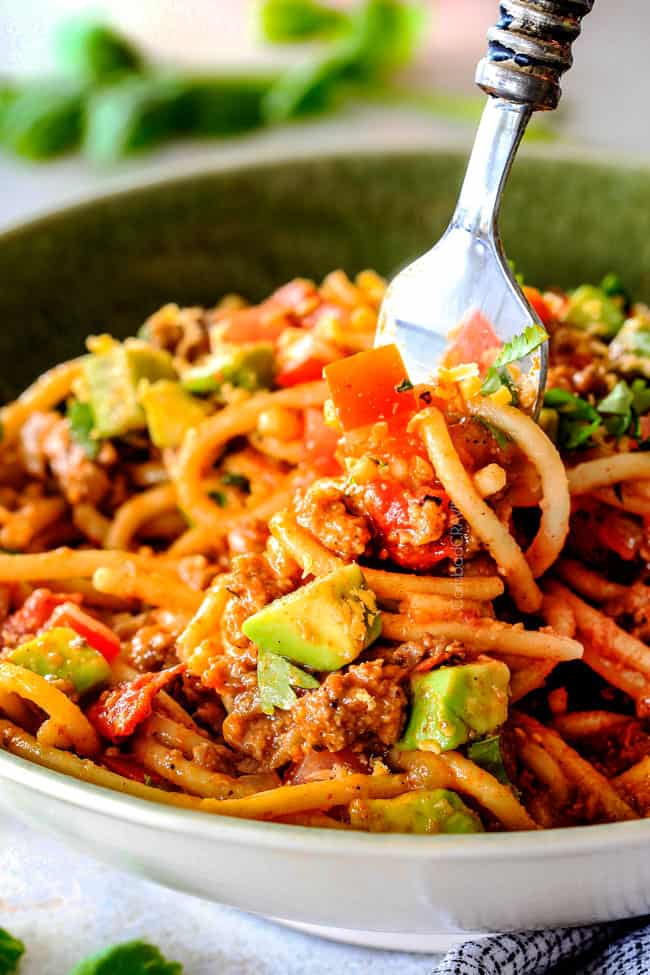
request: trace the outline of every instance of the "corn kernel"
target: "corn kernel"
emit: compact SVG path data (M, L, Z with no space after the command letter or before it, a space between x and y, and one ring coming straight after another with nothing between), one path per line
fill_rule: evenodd
M506 386L501 386L500 388L490 395L490 399L498 406L504 406L510 404L512 400L510 392Z
M302 424L296 411L280 406L273 406L261 412L258 421L257 428L260 435L273 437L285 442L298 439L302 433Z
M479 376L472 376L461 381L459 385L462 394L465 400L473 399L480 394L481 384L481 380Z

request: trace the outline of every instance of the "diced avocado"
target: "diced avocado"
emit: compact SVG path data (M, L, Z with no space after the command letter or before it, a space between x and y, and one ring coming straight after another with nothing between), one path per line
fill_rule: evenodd
M615 370L628 374L638 374L650 379L650 314L637 314L627 320L609 347L609 358Z
M381 634L381 615L377 609L375 595L368 587L361 570L357 565L346 565L271 603L245 621L241 629L257 646L318 671L334 671L351 662Z
M152 442L158 447L175 447L182 443L185 433L204 419L206 415L206 407L204 403L187 393L177 381L162 379L153 383L143 380L139 387L139 400L145 411L146 421Z
M474 833L483 831L483 826L477 814L470 810L455 792L444 789L413 791L392 799L356 799L349 804L350 820L353 827L375 833L415 833L420 834L443 833Z
M261 342L238 345L226 345L212 354L203 362L186 370L181 377L181 384L188 391L194 393L216 393L226 383L251 391L272 387L275 370L275 357L272 343Z
M571 324L580 328L586 328L590 326L598 326L597 331L604 337L612 337L619 331L624 321L624 315L620 300L610 297L600 288L585 284L576 289L570 297L567 310L564 319Z
M45 677L64 679L70 681L78 693L82 694L107 682L111 674L110 666L102 654L92 648L70 627L54 627L12 650L5 659Z
M462 665L441 667L411 679L412 709L408 725L398 747L407 750L416 750L426 743L432 743L442 751L454 749L470 740L490 733L504 723L507 717L509 670L503 662L486 659Z
M141 340L131 339L121 343L107 344L106 350L95 352L85 358L83 369L89 399L95 419L94 435L98 437L108 437L121 436L133 430L143 429L146 425L145 413L138 400L138 385L144 378L152 382L162 379L175 379L176 375L170 355L165 351L156 349Z

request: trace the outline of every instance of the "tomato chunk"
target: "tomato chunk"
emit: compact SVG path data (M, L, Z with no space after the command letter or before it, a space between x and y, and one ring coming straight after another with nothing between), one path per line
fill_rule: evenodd
M56 626L68 626L81 636L94 649L103 655L109 663L119 655L121 648L120 640L117 636L109 627L82 610L72 602L65 602L55 608L47 623L48 628Z
M523 292L528 302L538 316L544 326L548 326L553 319L553 315L548 305L540 291L536 288L524 285Z
M465 315L461 321L450 334L448 347L444 359L444 364L449 367L467 363L477 363L481 368L486 367L493 361L496 351L502 344L489 320L477 309L472 309Z
M308 463L321 474L327 476L333 476L341 473L341 468L335 456L339 438L337 432L325 423L322 410L317 408L308 408L305 412L305 423L304 436L305 450Z
M88 709L87 716L98 732L106 739L116 742L131 735L141 723L149 717L152 711L152 705L156 694L183 672L185 668L184 663L155 673L143 673L131 681L104 692L97 701Z
M416 410L416 399L401 355L396 345L387 345L358 353L325 366L324 373L338 418L345 431L383 421L391 424L404 422L405 416L414 414Z
M15 641L21 641L25 636L37 634L46 624L57 607L65 603L81 602L81 597L73 594L57 594L46 588L38 588L32 592L25 601L22 607L11 615L5 622L2 628L4 642L9 644Z

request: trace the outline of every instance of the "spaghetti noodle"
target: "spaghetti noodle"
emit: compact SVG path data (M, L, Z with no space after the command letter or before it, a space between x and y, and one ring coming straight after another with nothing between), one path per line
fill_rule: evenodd
M598 311L609 301L609 318L650 322L646 309L609 294L575 315L579 293L534 296L550 332L549 388L539 426L519 408L516 364L479 377L476 366L444 367L429 385L411 386L395 347L372 348L384 286L377 274L334 272L319 286L297 278L256 307L235 299L188 316L171 304L146 322L137 340L91 339L88 355L53 368L3 411L0 458L0 716L0 745L20 758L139 798L217 814L329 829L422 832L534 829L650 816L650 387L600 334ZM485 361L469 330L460 343L466 358Z

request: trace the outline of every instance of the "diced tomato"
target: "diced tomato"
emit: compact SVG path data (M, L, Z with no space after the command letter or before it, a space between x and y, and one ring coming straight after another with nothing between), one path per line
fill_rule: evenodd
M298 332L298 337L285 348L280 350L278 356L279 370L276 376L276 384L282 387L287 387L322 379L324 367L340 357L340 350L325 340L309 332L302 333Z
M368 771L368 766L361 756L349 749L345 749L339 752L317 751L309 751L299 764L293 766L285 778L285 784L303 784L309 782L328 780L338 776L341 771L348 773L363 773Z
M443 534L437 541L420 544L400 541L399 533L412 527L411 516L409 509L409 497L403 485L399 481L391 479L383 479L370 482L366 487L364 494L364 505L374 527L376 536L380 538L390 559L400 566L414 570L426 570L442 560L455 556L456 552L447 534ZM442 489L435 491L431 489L431 496L439 497L440 505L446 514L450 500Z
M120 640L117 636L109 627L82 610L72 602L65 602L55 608L47 622L47 627L62 626L68 626L81 636L91 647L101 653L109 663L119 655L121 648Z
M553 314L540 291L536 288L524 285L523 290L524 295L544 326L548 326L553 319Z
M341 468L335 456L339 438L338 432L326 424L321 409L315 408L308 408L305 413L304 443L308 464L324 476L336 475L341 472Z
M37 633L47 622L56 608L64 603L80 603L82 597L75 594L56 594L45 588L38 588L31 593L25 601L22 607L11 615L5 622L2 629L5 642L12 642Z
M219 335L223 341L237 344L241 343L263 341L274 341L290 324L283 312L278 306L266 302L260 305L241 309L229 313L223 322L223 330Z
M630 561L637 557L639 549L644 537L644 530L637 520L621 512L611 511L602 520L598 520L596 527L596 532L598 539L602 545L614 552L623 560Z
M110 770L130 780L138 782L142 784L148 784L157 787L168 787L168 783L159 776L154 773L150 773L130 756L105 754L101 760L102 764Z
M270 297L269 302L277 305L299 317L309 314L320 301L319 293L313 282L306 279L296 278L275 291Z
M493 360L496 352L502 344L489 320L477 309L472 309L463 318L449 336L449 343L444 358L444 366L451 367L466 363L476 363L482 368L488 366Z
M385 420L390 425L404 423L405 419L416 412L416 400L400 353L396 345L388 345L358 353L332 363L325 368L324 373L338 418L344 430L351 430Z
M341 307L330 302L321 302L317 307L304 317L301 323L302 327L309 329L313 328L325 319L333 319L340 323L347 322L350 316L349 310Z
M116 742L133 734L137 727L151 715L153 701L157 693L185 671L185 665L181 664L155 673L147 673L141 674L133 680L106 691L99 698L87 711L88 718L99 733L106 739Z

